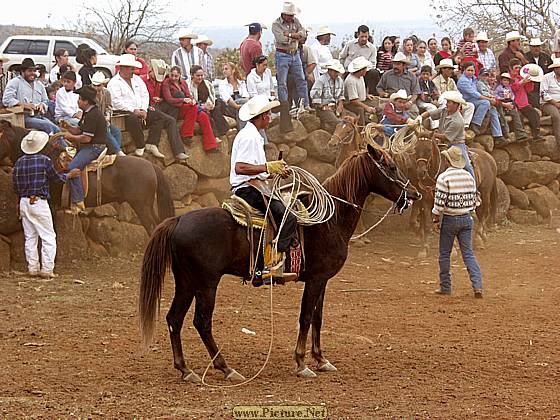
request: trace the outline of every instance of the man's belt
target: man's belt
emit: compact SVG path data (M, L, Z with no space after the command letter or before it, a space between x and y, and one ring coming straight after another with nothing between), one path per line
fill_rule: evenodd
M297 50L294 50L293 52L286 49L278 48L276 48L276 51L279 52L288 54L293 55L295 55L297 52Z

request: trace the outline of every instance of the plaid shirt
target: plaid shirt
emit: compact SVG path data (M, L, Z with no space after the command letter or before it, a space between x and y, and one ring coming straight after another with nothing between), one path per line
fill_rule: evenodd
M482 64L484 69L488 70L495 69L497 68L497 64L495 56L493 52L489 49L487 49L486 52L480 52L479 50L478 57L478 61Z
M339 101L344 99L344 83L341 77L337 77L334 82L327 72L316 80L311 90L310 95L313 104L323 105L334 104L338 104Z
M44 155L38 153L30 155L24 155L18 159L14 167L12 177L15 192L21 197L27 197L36 196L46 199L50 199L49 188L49 180L55 180L62 182L66 182L66 174L60 174L55 171L51 159Z
M215 79L215 69L213 57L208 53L203 53L202 57L201 66L203 68L207 80L212 81Z

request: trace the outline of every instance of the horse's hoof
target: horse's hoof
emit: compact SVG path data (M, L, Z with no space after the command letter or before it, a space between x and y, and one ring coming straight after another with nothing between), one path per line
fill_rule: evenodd
M188 373L184 373L182 376L182 380L186 382L193 383L201 383L201 379L195 372L191 371Z
M297 376L301 378L314 378L318 376L312 371L312 370L307 367L305 367L305 368L297 372Z
M225 377L226 380L232 382L241 382L246 380L246 379L243 375L239 374L236 370L232 369L230 373Z
M328 361L318 365L318 371L323 372L336 372L337 370L337 368L332 364Z

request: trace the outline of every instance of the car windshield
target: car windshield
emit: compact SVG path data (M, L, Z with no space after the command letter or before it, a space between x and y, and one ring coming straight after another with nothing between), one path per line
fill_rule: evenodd
M98 55L107 54L108 54L106 50L103 47L93 40L89 39L77 39L79 38L75 39L78 44L82 43L86 43L96 51Z

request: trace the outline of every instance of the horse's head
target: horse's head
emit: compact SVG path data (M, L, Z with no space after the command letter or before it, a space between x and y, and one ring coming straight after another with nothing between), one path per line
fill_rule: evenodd
M415 146L414 152L416 172L417 179L422 180L429 176L429 171L433 163L434 158L433 151L433 144L431 140L424 139L420 139Z
M368 144L367 148L371 169L370 173L373 175L369 177L370 192L379 194L395 203L397 209L401 212L408 208L412 201L420 199L422 196L398 167L389 154Z
M344 116L340 122L337 125L334 132L329 141L328 146L332 148L341 146L343 144L347 144L351 142L355 134L356 128L357 118L349 116Z

